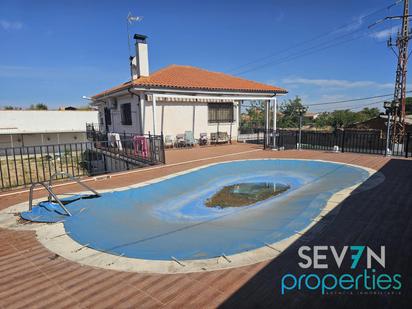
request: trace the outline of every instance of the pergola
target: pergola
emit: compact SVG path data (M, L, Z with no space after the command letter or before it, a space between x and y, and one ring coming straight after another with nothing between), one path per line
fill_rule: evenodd
M240 107L243 101L261 101L265 102L265 129L267 132L270 128L270 106L272 106L273 118L273 122L272 127L275 132L277 129L277 96L282 95L280 92L272 96L264 95L245 95L244 93L238 94L209 94L205 93L199 94L175 93L165 93L153 92L150 94L152 98L153 134L157 134L157 124L156 115L157 101L164 101L203 102L232 102L236 101L239 102L239 115L240 113ZM269 144L270 135L266 133L266 143ZM141 98L141 106L143 109L145 99ZM276 139L274 139L273 149L275 148ZM134 90L140 90L139 88Z

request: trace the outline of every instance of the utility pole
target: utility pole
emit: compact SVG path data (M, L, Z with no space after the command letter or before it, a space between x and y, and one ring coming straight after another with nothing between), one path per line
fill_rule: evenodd
M393 142L401 142L405 133L405 120L406 98L406 85L408 54L408 42L410 37L409 30L409 0L404 0L404 6L402 18L402 27L397 36L395 45L390 38L388 44L389 47L398 46L398 58L396 74L394 96L394 101L399 101L401 106L400 110L396 108L393 114L393 127L392 138Z
M397 65L395 83L393 102L400 102L400 108L395 108L392 112L392 145L402 142L405 131L405 121L406 99L406 84L408 55L408 43L410 38L411 38L409 30L409 19L412 15L409 15L409 0L399 0L387 8L389 8L396 5L401 2L403 2L403 14L396 16L388 16L380 20L369 26L369 28L386 20L393 20L397 19L402 20L402 26L397 35L395 42L393 42L391 36L388 40L387 45L393 50L397 57ZM397 51L393 48L397 46ZM389 117L388 119L388 125L389 123Z

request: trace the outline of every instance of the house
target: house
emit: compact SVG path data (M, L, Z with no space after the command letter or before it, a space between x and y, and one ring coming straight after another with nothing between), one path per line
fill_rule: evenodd
M171 65L152 73L149 72L148 46L146 36L135 34L136 56L132 58L131 65L132 80L107 90L92 97L93 104L98 107L100 127L106 132L141 134L168 135L173 138L190 130L197 139L201 133L206 133L210 139L211 133L220 132L226 132L231 139L236 139L238 133L240 113L240 104L245 101L256 100L264 101L268 104L276 104L276 98L287 93L285 89L220 73L189 66ZM267 108L267 120L270 110Z
M10 147L33 146L44 145L42 146L70 143L86 142L86 123L98 122L98 111L61 111L39 110L0 110L0 148Z
M387 115L383 114L382 114L377 117L373 118L372 118L366 121L356 123L348 126L347 128L353 129L370 130L380 131L380 135L382 136L386 136L386 132L387 128L386 124L387 120ZM408 132L412 133L412 115L406 115L405 119L406 127L406 132Z
M307 112L302 116L306 119L310 121L313 121L317 119L319 115L319 113L313 112Z

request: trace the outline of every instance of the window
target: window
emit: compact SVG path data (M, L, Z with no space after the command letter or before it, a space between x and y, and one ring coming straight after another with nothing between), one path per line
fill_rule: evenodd
M234 118L233 103L209 103L208 106L208 122L211 123L216 123L233 122Z
M131 105L131 104L132 103L126 103L121 105L121 121L122 125L132 125Z
M104 108L104 113L105 125L111 125L111 113L109 108Z

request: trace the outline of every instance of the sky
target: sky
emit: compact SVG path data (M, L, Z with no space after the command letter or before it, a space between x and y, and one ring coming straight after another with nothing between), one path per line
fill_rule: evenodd
M402 11L402 4L387 8L397 0L319 0L315 1L261 0L248 1L238 0L179 1L174 0L92 1L40 1L0 0L0 106L11 105L24 107L41 102L52 108L71 105L78 106L88 104L81 96L89 96L128 80L129 73L126 17L129 11L134 15L143 16L143 20L130 26L131 32L148 35L150 72L172 64L190 65L221 72L286 88L290 93L280 101L300 96L304 105L309 105L393 93L393 83L395 78L396 56L386 45L386 40L391 33L395 35L400 21L387 21L368 29L369 25L387 15L399 15ZM381 107L383 98L364 101L312 106L309 110L314 112L342 108L360 109L364 107Z

